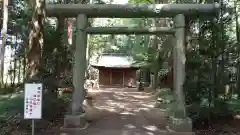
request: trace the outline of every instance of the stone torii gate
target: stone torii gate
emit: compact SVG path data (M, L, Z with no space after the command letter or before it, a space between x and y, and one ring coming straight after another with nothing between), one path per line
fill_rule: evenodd
M78 57L79 61L74 60L73 73L73 82L74 88L72 104L72 112L70 115L66 115L64 122L64 127L68 128L69 127L76 129L81 129L86 123L84 119L85 115L81 110L82 103L84 99L84 81L86 65L87 34L153 34L151 35L167 34L174 35L176 43L173 47L173 56L174 86L174 90L176 93L178 104L177 109L181 111L184 116L186 116L185 107L185 103L183 91L183 86L185 78L185 60L186 62L185 53L185 16L193 16L202 15L207 16L212 15L216 15L220 8L220 4L160 4L148 5L144 4L136 5L118 5L106 4L102 5L90 4L47 4L46 9L47 15L51 17L61 16L66 17L76 17L76 37L74 58ZM125 27L88 27L88 18L140 18L144 17L151 18L172 17L174 21L174 28L147 28Z

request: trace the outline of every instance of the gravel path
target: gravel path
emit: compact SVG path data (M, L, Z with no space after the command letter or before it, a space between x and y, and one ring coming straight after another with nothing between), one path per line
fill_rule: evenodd
M138 92L137 93L136 89L124 88L104 88L95 93L95 101L94 106L99 109L103 109L106 110L105 115L101 115L99 119L90 124L89 128L76 135L136 135L161 135L162 131L159 127L164 127L166 123L154 119L155 113L153 118L146 115L151 115L150 109L153 109L155 99L152 93Z

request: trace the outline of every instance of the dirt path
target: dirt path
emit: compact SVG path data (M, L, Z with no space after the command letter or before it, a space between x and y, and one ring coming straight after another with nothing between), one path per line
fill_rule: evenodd
M162 131L160 128L165 126L166 122L162 121L156 118L156 113L153 109L154 103L154 98L153 94L149 93L141 92L137 92L136 89L124 88L105 88L96 93L94 106L99 109L104 109L108 112L104 111L105 115L100 115L101 118L94 122L90 124L89 128L83 131L79 135L119 135L161 135ZM151 117L152 114L155 117Z

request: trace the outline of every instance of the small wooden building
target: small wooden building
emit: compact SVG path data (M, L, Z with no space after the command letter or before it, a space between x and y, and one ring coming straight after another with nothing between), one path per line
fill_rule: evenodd
M134 62L132 57L122 54L103 54L99 59L97 63L96 64L92 64L93 67L98 69L99 71L99 85L106 85L117 86L126 87L124 86L132 87L136 87L136 72L138 68L133 66L133 64Z

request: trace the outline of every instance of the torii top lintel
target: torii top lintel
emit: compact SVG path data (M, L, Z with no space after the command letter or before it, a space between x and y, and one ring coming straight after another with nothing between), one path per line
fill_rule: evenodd
M216 4L156 4L152 5L142 4L134 4L136 5L130 4L125 5L109 4L47 4L46 7L46 11L48 16L52 16L53 17L58 16L71 17L75 17L79 14L85 14L90 18L110 18L114 17L119 18L137 18L146 17L150 18L154 17L172 17L178 14L183 14L188 16L195 15L212 15L216 14L219 10L220 8L220 4L214 3Z

